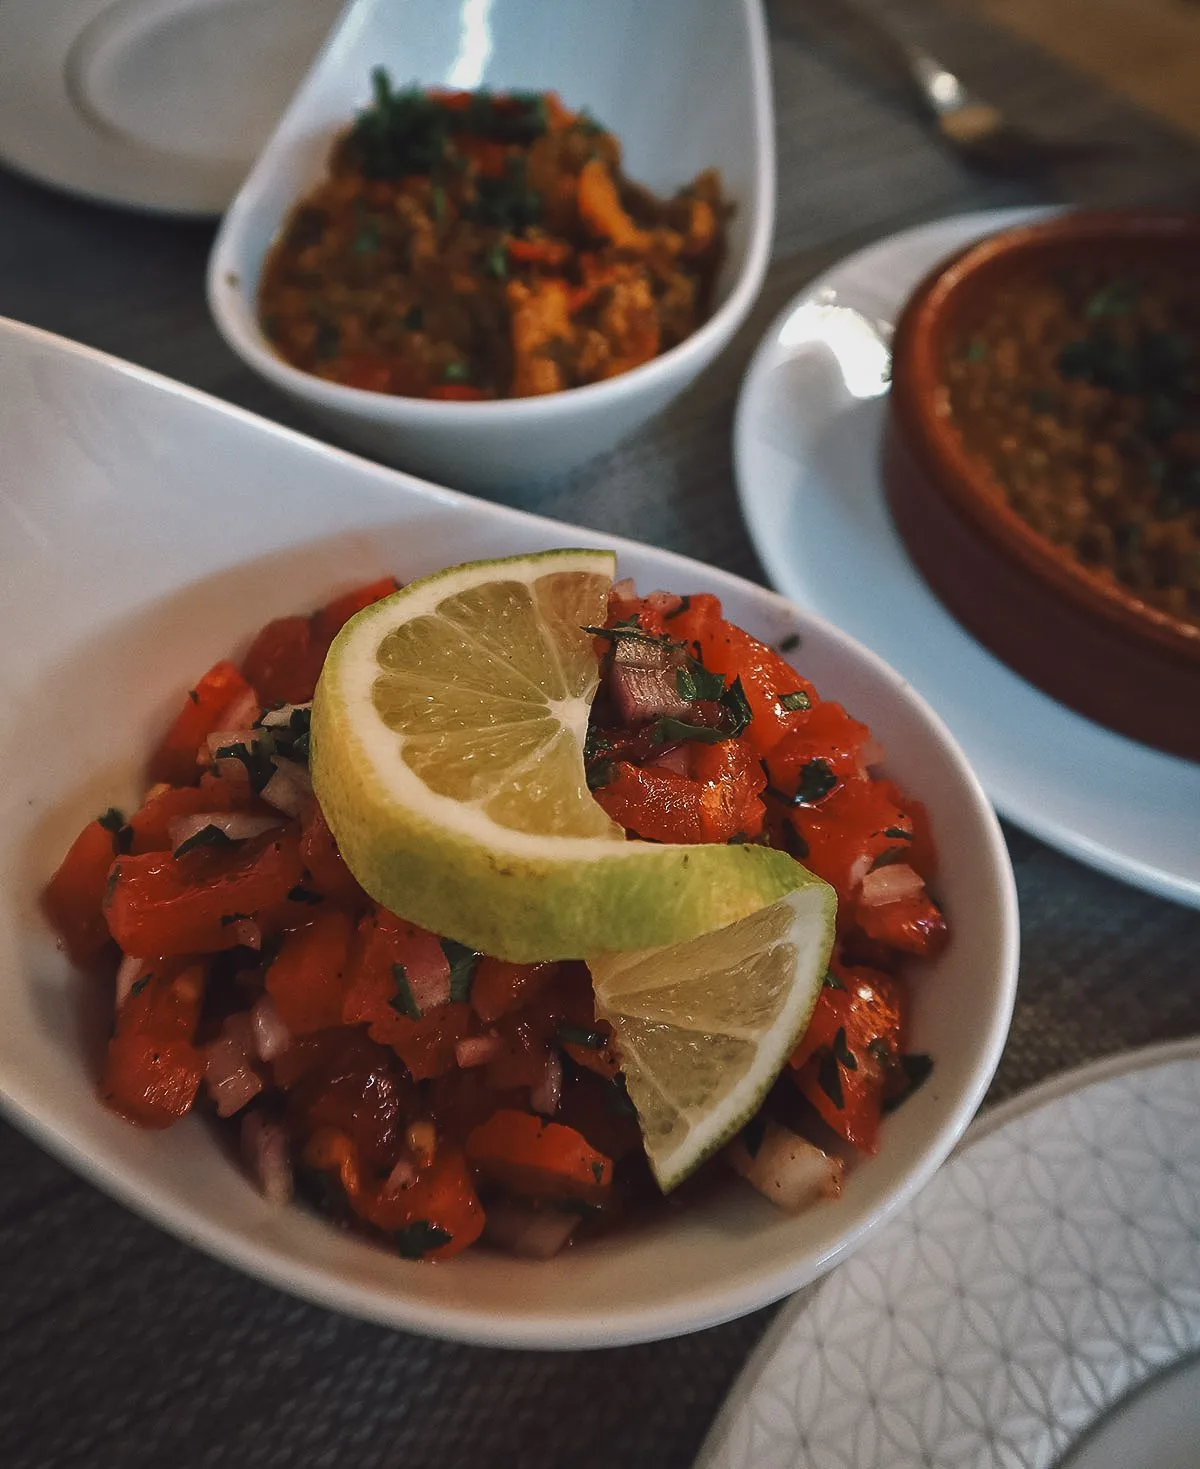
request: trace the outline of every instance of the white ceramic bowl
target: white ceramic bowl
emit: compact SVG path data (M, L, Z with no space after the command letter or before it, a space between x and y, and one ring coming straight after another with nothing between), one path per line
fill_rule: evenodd
M742 1314L791 1292L821 1274L911 1196L944 1158L976 1110L1001 1052L1014 996L1018 920L1011 870L996 820L973 775L943 725L901 679L861 646L771 592L673 555L556 524L430 486L331 449L139 370L28 328L0 322L0 508L6 529L0 548L0 928L0 1094L11 1117L94 1182L187 1240L279 1286L336 1308L409 1329L492 1344L594 1347L678 1334ZM879 1156L856 1167L840 1200L791 1219L736 1182L706 1205L535 1265L476 1250L440 1267L407 1263L294 1207L273 1213L196 1116L165 1133L142 1132L108 1113L94 1095L94 1066L111 1018L59 953L36 907L37 894L84 820L111 804L129 806L142 758L197 671L241 648L267 618L316 606L337 591L389 570L407 578L460 560L565 545L616 545L620 569L645 589L714 590L735 620L771 642L801 633L800 668L870 725L888 747L887 769L927 803L944 864L939 887L955 937L916 985L911 1044L936 1058L930 1082L887 1121Z
M209 306L226 341L250 365L371 456L465 489L498 489L561 473L619 442L679 394L724 349L758 294L769 255L774 213L774 154L770 82L761 0L452 0L353 0L236 197L214 243L208 278ZM713 315L695 334L660 357L617 378L547 397L464 404L395 397L328 383L289 365L273 351L258 326L255 309L261 261L295 202L322 176L331 140L369 99L369 72L382 63L397 84L557 90L569 107L586 107L620 137L629 174L659 192L671 193L707 166L719 166L727 195L736 205Z

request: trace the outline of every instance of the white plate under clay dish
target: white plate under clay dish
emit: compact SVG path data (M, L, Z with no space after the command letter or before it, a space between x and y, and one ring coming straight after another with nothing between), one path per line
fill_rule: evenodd
M1200 1450L1200 1039L1116 1057L1055 1079L984 1116L929 1186L849 1262L785 1310L749 1363L709 1436L695 1469L1166 1469L1196 1469Z
M813 282L776 320L757 351L741 393L735 432L735 461L743 513L760 558L774 586L799 605L818 612L863 641L906 677L948 722L1000 813L1041 839L1091 865L1164 897L1200 907L1200 765L1153 750L1092 723L1034 688L986 651L950 616L913 567L891 522L883 496L879 460L888 370L890 328L915 285L937 262L984 235L1031 218L1037 211L1007 209L957 217L900 233L849 257Z
M36 179L96 201L173 214L210 216L223 212L341 10L344 0L0 0L0 160Z

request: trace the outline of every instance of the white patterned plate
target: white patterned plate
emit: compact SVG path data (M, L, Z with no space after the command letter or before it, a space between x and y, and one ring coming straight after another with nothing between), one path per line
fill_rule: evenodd
M812 283L783 310L758 347L741 392L735 428L735 465L743 515L770 582L792 600L843 627L889 662L938 710L963 746L1000 814L1076 858L1165 897L1200 907L1200 852L1195 819L1200 807L1200 764L1161 753L1093 723L1040 692L986 651L947 612L912 565L886 511L878 465L886 388L888 327L921 277L940 260L979 237L1030 218L1037 210L995 210L946 219L892 236L843 260Z
M1200 1463L1196 1368L1182 1365L1200 1350L1200 1039L1116 1057L1056 1079L987 1114L915 1202L832 1276L784 1310L744 1372L706 1442L696 1469L1045 1469L1075 1446L1088 1469ZM1138 1423L1148 1423L1191 1456L1152 1453ZM1177 1372L1125 1402L1128 1396L1174 1366ZM1134 1458L1119 1446L1137 1442Z

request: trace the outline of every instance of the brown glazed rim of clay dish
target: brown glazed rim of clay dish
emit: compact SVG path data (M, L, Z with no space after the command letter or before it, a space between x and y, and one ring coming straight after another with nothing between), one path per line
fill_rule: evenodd
M1119 251L1125 263L1135 250L1148 261L1178 259L1200 269L1200 215L1114 211L1057 215L989 237L936 267L917 287L903 310L893 341L892 377L882 471L892 517L918 569L949 610L989 649L1052 696L1111 728L1192 759L1200 759L1200 629L1140 600L1130 591L1093 573L1031 528L1004 501L985 465L967 453L950 418L942 373L943 347L964 313L980 298L1036 264L1065 265Z

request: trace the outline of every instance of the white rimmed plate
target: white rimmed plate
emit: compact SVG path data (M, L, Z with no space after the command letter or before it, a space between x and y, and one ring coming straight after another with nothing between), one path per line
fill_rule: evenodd
M412 1330L495 1344L590 1347L677 1334L741 1314L811 1281L915 1193L949 1151L977 1108L1004 1044L1017 977L1017 914L1011 867L994 815L967 765L937 719L892 671L833 628L762 588L669 554L472 500L358 460L150 374L26 327L0 322L0 736L0 1095L10 1115L87 1177L185 1239L258 1276L329 1306ZM645 586L717 592L732 618L772 642L800 631L804 672L871 724L888 749L887 771L926 801L937 839L952 856L938 885L955 937L916 987L911 1044L935 1057L931 1080L887 1121L879 1156L856 1167L840 1200L792 1220L737 1183L704 1206L536 1265L477 1250L433 1268L407 1263L296 1208L273 1212L224 1154L199 1116L157 1135L128 1126L98 1104L93 1078L110 1021L111 997L71 972L37 912L37 894L84 820L112 804L129 808L145 753L200 670L242 649L267 618L307 609L386 570L408 578L472 557L499 556L563 545L614 545L622 572Z
M341 9L343 0L4 0L0 7L0 160L50 185L94 200L170 214L213 216L224 210Z
M1200 1349L1200 1039L1108 1059L1052 1080L984 1116L932 1184L857 1256L782 1314L746 1368L700 1454L696 1469L1047 1469L1074 1447L1073 1469L1166 1469L1195 1464L1200 1424L1191 1359ZM1149 1399L1128 1396L1149 1383Z
M1153 750L1092 723L1034 688L976 643L930 591L903 549L884 503L878 460L885 401L888 329L914 286L938 261L981 236L1032 217L1033 210L971 214L908 230L852 255L811 283L776 319L755 355L741 392L735 430L735 460L742 510L758 553L773 585L800 605L829 617L901 671L947 720L1002 815L1078 859L1165 897L1200 907L1200 765Z

